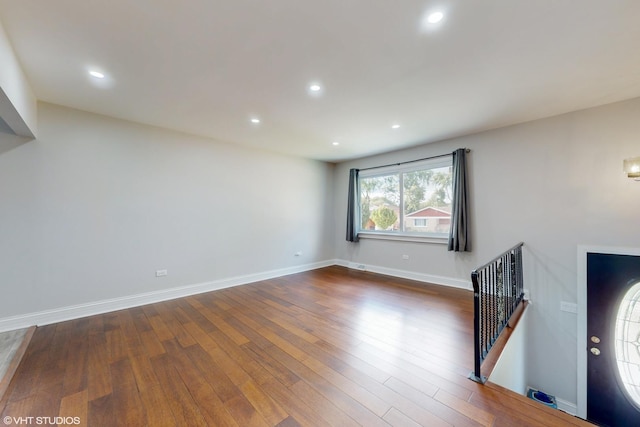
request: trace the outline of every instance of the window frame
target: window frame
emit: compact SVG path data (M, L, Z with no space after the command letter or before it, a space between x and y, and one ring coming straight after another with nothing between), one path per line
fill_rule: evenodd
M357 229L359 238L389 240L395 240L430 243L447 244L450 233L420 232L394 231L382 230L363 230L361 218L362 201L361 182L362 179L386 176L394 174L398 174L399 198L400 202L398 220L403 229L406 215L404 211L404 183L403 174L423 170L429 170L447 167L452 169L453 165L453 155L447 155L436 158L404 163L377 168L373 168L368 170L364 169L359 172L357 186Z

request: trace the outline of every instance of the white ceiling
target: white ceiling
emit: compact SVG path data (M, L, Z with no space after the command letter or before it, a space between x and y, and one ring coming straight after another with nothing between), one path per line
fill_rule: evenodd
M39 100L125 119L206 136L219 140L321 160L336 161L397 149L640 96L640 1L636 0L397 0L108 0L0 0L0 18ZM421 23L426 12L442 10L446 17L438 24L426 27ZM309 96L308 85L317 81L325 88L320 96ZM101 69L107 76L102 82L89 76L89 68ZM263 121L257 127L248 121L253 114ZM390 129L397 121L401 128Z

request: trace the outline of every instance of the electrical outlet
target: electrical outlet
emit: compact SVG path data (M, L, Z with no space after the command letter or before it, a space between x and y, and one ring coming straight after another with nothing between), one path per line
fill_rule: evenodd
M163 270L157 270L156 273L156 277L168 276L168 271L165 269Z
M302 255L302 251L299 251L295 252L294 256L299 257Z
M404 260L408 260L410 258L409 255L405 255L407 254L403 255L402 254L402 259Z
M562 311L570 313L577 313L577 304L564 301L561 301L560 307L561 311Z

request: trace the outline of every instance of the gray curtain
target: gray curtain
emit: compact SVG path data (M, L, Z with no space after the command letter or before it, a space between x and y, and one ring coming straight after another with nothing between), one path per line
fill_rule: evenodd
M350 169L349 178L348 198L347 217L346 240L350 242L359 242L358 233L358 221L357 217L358 213L358 177L359 169Z
M451 221L448 244L448 250L457 252L464 251L470 252L471 248L469 224L469 209L466 160L466 149L462 148L453 152L453 171L452 175L453 197Z

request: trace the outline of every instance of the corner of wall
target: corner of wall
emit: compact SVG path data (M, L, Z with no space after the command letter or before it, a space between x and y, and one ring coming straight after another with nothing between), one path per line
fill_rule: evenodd
M15 53L4 28L0 22L0 116L16 135L31 138L35 138L37 131L37 100Z

